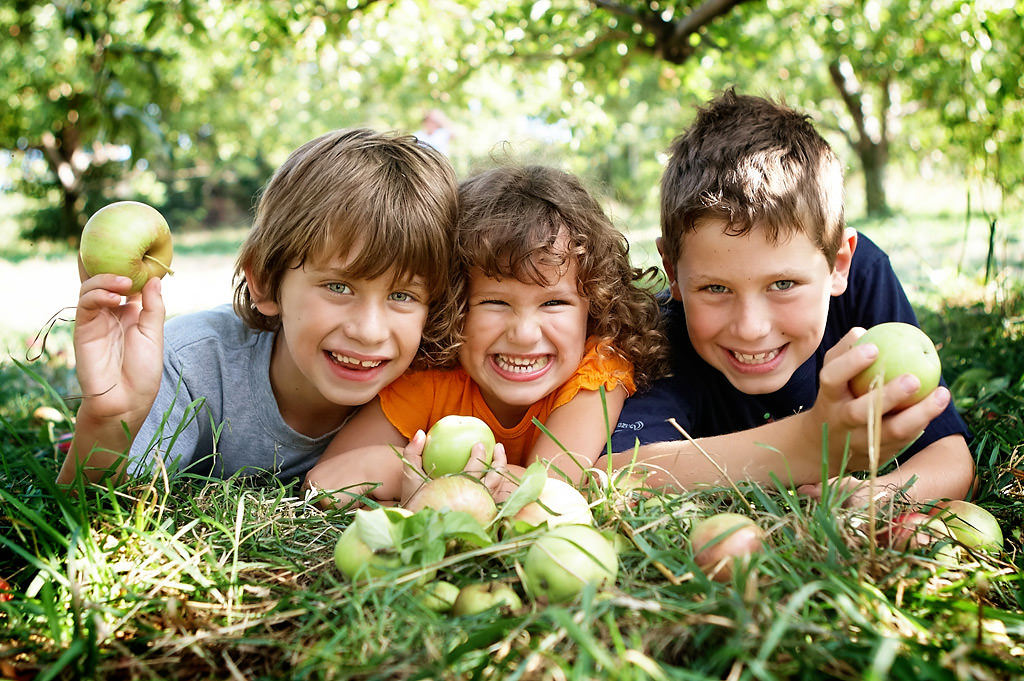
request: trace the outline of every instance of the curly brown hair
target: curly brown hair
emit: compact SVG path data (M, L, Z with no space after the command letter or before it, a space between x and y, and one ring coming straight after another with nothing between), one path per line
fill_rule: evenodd
M353 129L333 131L311 140L293 152L272 177L260 197L253 226L239 253L234 274L234 307L237 314L252 328L275 332L280 326L280 317L266 317L255 309L247 273L255 280L251 283L264 295L279 301L280 285L287 270L301 267L308 261L318 263L359 249L354 258L345 265L351 277L370 279L389 274L397 281L412 276L422 276L428 287L430 307L414 367L444 360L451 355L450 339L460 321L460 302L448 282L453 266L454 230L457 216L457 179L447 157L409 135Z
M580 294L589 301L587 334L603 340L633 364L636 388L645 387L663 371L668 346L661 329L659 307L650 285L658 276L657 267L642 269L631 266L628 242L576 176L548 166L535 165L519 166L499 166L461 182L459 189L460 210L457 231L457 259L461 268L461 290L470 268L479 268L487 277L511 277L526 283L549 285L538 266L563 265L573 258L578 268Z

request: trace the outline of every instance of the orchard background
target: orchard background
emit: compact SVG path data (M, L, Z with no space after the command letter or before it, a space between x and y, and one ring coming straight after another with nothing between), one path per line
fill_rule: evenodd
M297 678L1012 679L1024 675L1024 453L1024 206L1024 53L1024 5L1018 0L880 1L468 1L260 2L96 0L10 3L0 9L0 102L0 470L0 588L0 678ZM902 553L874 547L862 528L904 509L899 501L873 521L829 498L819 504L767 485L646 496L614 487L589 490L597 524L628 537L614 589L551 608L527 599L522 610L456 618L426 610L406 574L354 586L334 569L331 552L351 513L319 511L288 488L239 480L153 480L65 493L53 486L78 394L69 337L78 287L75 253L82 224L100 206L122 198L146 201L166 214L175 236L175 275L164 282L171 315L230 301L233 258L248 226L255 195L287 153L313 136L340 126L415 129L428 109L441 108L453 122L452 162L460 176L503 156L557 164L584 177L628 236L637 265L656 264L657 185L669 141L690 121L694 107L726 86L779 98L809 113L846 163L849 222L888 250L927 331L936 342L958 406L972 428L980 481L976 501L997 516L1006 540L998 553L962 552L952 565L930 550ZM766 551L730 583L709 582L695 566L686 535L696 518L723 510L745 513L766 531ZM414 565L460 584L492 578L517 585L517 541L495 534L490 544Z

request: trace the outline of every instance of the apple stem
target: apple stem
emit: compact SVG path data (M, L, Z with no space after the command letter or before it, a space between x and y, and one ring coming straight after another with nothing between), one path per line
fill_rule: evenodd
M143 255L143 259L148 259L158 264L164 269L167 274L174 275L174 271L166 264L160 260L148 254Z

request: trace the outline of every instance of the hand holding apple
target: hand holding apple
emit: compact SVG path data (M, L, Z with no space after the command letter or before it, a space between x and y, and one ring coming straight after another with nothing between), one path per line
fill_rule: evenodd
M448 415L437 421L427 432L422 454L423 469L429 477L438 477L464 471L470 466L474 448L479 443L483 443L482 461L480 461L480 472L491 464L495 442L494 434L483 420L472 416ZM481 454L478 447L477 454Z
M160 277L173 272L170 268L173 252L171 234L166 221L160 213L147 204L133 201L122 201L109 204L92 215L83 229L79 250L82 266L88 276L106 273L130 277L133 283L130 293L138 293L151 277Z
M873 378L880 376L883 384L907 373L915 374L920 382L920 387L913 395L897 407L897 409L908 407L922 400L938 386L941 373L940 361L933 342L921 329L912 324L901 322L886 322L871 327L856 341L855 345L871 343L878 347L878 356L872 365L850 380L850 389L857 397L865 394L869 391Z

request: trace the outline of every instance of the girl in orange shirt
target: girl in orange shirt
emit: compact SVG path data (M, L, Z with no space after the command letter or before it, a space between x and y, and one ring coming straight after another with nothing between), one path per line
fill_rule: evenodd
M386 503L400 498L403 464L393 448L403 449L416 462L427 429L445 414L474 415L487 423L504 449L496 448L495 467L506 465L513 474L537 460L544 460L575 479L605 451L608 435L627 396L650 381L660 369L665 353L657 303L644 281L658 270L631 267L627 242L575 176L549 167L497 167L460 184L460 214L456 238L457 286L464 304L460 337L453 339L447 357L434 357L438 368L409 372L384 389L341 430L307 478L307 486L335 492L338 504L364 494ZM532 422L536 418L553 435L550 439Z

